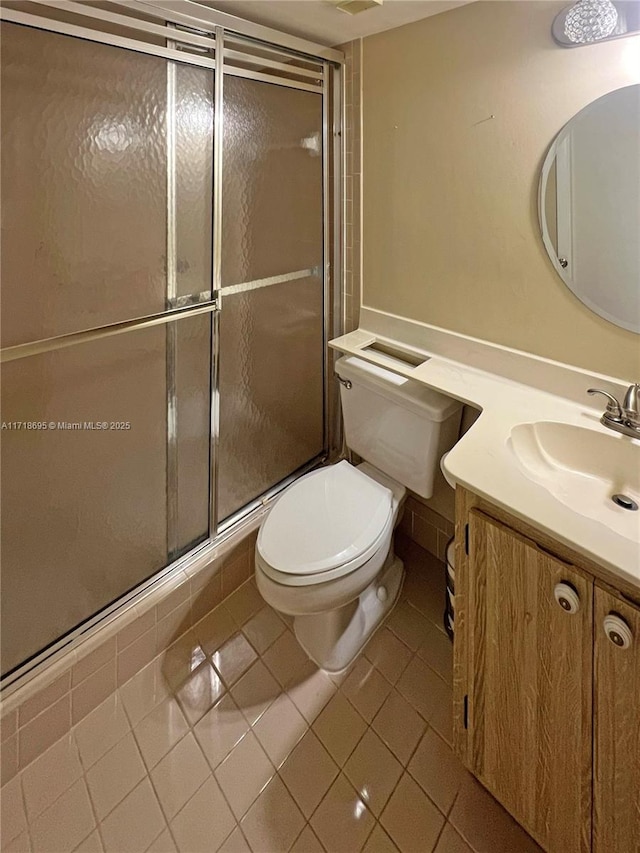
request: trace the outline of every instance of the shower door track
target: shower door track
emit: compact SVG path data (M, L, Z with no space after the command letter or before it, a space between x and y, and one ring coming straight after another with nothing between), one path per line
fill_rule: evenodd
M181 556L176 555L176 496L167 495L167 544L170 563L3 676L1 684L3 698L73 651L172 579L205 565L218 555L221 545L254 529L262 515L281 491L309 470L327 462L336 443L335 399L328 340L342 332L344 317L342 275L344 260L344 180L345 142L342 132L344 117L343 55L340 51L301 39L201 6L189 0L137 0L111 3L117 13L73 2L34 0L35 4L48 9L62 9L101 24L120 24L134 31L165 40L161 45L0 6L0 20L156 56L166 59L168 105L172 103L175 63L192 65L214 71L213 219L211 289L197 294L178 297L171 270L175 270L175 181L171 166L171 131L169 135L167 181L167 274L166 311L0 349L0 363L9 362L137 330L167 325L167 491L175 489L176 446L175 423L175 366L170 363L176 344L177 321L211 313L210 505L208 537ZM323 282L324 408L323 451L220 523L216 513L218 482L220 313L225 296L302 279L319 274ZM302 270L222 287L221 270L222 221L223 87L226 74L322 94L323 190L323 269ZM135 9L161 23L133 18L119 11ZM329 217L333 215L333 238L330 242ZM285 54L291 57L287 63L276 60Z

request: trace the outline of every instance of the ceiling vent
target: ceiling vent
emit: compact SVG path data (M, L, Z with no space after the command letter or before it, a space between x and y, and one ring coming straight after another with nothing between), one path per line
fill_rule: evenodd
M351 15L354 15L372 8L374 8L382 5L383 0L325 0L338 9Z

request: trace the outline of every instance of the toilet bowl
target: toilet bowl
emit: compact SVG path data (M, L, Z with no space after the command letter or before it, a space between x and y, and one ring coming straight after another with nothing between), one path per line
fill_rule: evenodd
M305 475L285 491L261 527L256 546L255 562L257 586L264 599L279 612L294 616L293 628L299 642L313 660L327 672L339 672L348 665L395 602L402 586L403 566L391 548L393 531L400 518L406 492L405 488L366 463L356 467L342 461Z
M305 474L284 491L262 523L256 543L255 572L257 586L265 601L281 613L293 616L293 628L298 641L315 664L333 674L349 666L399 597L405 569L393 550L393 531L401 518L407 487L425 498L432 495L434 478L440 456L457 440L462 405L410 379L354 357L343 357L336 363L336 372L344 380L340 389L347 445L366 461L356 467L344 460Z

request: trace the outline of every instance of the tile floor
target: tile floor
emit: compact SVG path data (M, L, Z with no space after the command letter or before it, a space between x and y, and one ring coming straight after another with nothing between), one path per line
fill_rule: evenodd
M405 853L526 853L540 849L461 766L451 750L451 646L441 627L444 591L442 565L415 544L405 544L407 575L401 601L346 675L334 680L315 667L299 647L288 624L264 603L250 580L168 653L150 664L2 789L2 851L20 852L199 853L253 851L257 853L341 853L401 851Z

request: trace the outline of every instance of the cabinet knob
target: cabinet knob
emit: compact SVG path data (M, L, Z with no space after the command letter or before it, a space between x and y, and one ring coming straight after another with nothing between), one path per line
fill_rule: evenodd
M574 614L578 612L580 608L580 600L577 592L573 586L565 582L559 582L554 589L554 595L555 599L561 608L566 612L570 614Z
M622 649L629 649L633 640L633 634L628 624L618 614L612 613L605 617L603 624L604 630L607 637L613 644Z

